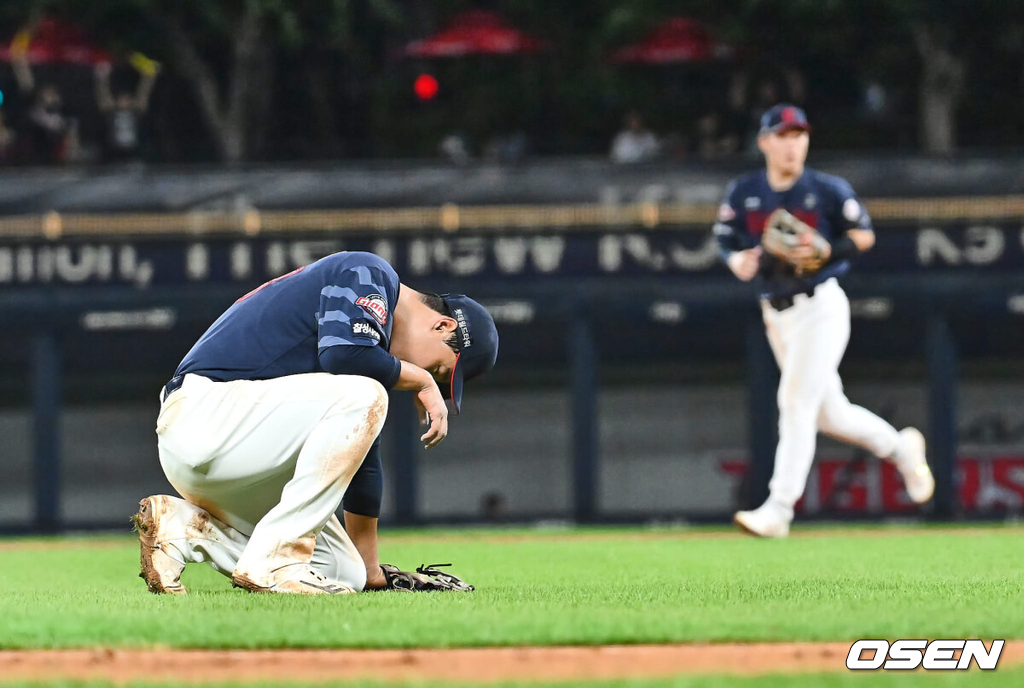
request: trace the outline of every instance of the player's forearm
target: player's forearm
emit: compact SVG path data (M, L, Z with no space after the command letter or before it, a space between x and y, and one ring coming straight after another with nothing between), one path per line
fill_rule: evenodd
M832 248L830 258L830 262L853 259L870 249L874 245L875 237L873 230L855 229L848 231L844 236L832 244Z
M427 388L431 385L436 384L432 376L425 370L407 361L402 360L401 363L401 371L397 382L393 389L404 391L419 391Z
M723 223L717 223L713 228L714 235L717 242L719 258L726 264L730 255L746 248L732 227Z
M863 253L871 249L875 243L875 232L870 229L852 229L847 232L847 236L849 236L856 246L859 252Z
M367 581L364 589L378 589L386 586L386 580L380 568L378 552L377 518L352 513L344 511L345 529L364 562L367 574Z

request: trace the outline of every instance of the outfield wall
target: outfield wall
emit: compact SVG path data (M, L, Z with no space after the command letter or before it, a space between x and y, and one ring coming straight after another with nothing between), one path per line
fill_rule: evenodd
M467 391L467 409L442 451L421 453L408 397L395 397L385 441L389 472L387 514L403 524L446 519L549 517L593 521L612 518L723 517L736 505L755 505L765 494L775 446L775 364L765 342L754 286L734 280L719 262L710 227L724 183L739 168L701 165L620 167L579 159L511 168L442 169L431 165L232 170L32 171L0 173L0 526L20 525L39 532L119 521L138 495L162 489L151 438L156 395L197 337L235 298L265 281L338 250L370 250L393 262L404 282L420 290L469 293L492 308L503 341L497 369ZM823 169L852 177L877 225L878 244L844 280L855 324L843 372L868 405L923 427L937 481L934 515L942 517L1021 510L1009 495L1003 502L988 496L1015 493L1019 438L976 448L970 431L983 407L1015 427L1019 399L986 391L967 404L970 385L1018 384L1024 377L1024 201L1017 160L825 159ZM851 450L822 446L822 469L812 481L806 508L818 512L906 513L891 474L872 468L864 473L842 467ZM968 461L978 450L996 456L991 465ZM953 196L973 188L999 196Z
M731 385L616 387L603 391L599 401L601 430L597 505L603 517L635 519L726 516L739 502L749 451L743 386ZM572 509L568 399L566 393L540 389L475 393L442 448L419 455L421 517L435 520L565 518ZM119 404L68 408L63 419L64 456L62 518L71 524L123 525L141 496L170 489L159 470L152 427L157 405ZM974 382L961 387L960 459L957 472L964 515L1020 514L1024 505L1024 383ZM803 504L805 513L826 516L913 514L898 477L887 465L862 456L846 446L823 439ZM30 415L23 411L0 410L0 434L4 439L4 480L0 487L0 527L28 526L33 518ZM847 386L851 400L882 412L899 425L925 425L927 392L922 384L863 382ZM393 477L393 438L386 436L384 450L389 486ZM385 519L394 517L394 496L389 490L385 496Z

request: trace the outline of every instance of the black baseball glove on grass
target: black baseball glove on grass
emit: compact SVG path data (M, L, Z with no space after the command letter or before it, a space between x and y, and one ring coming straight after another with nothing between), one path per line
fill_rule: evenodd
M382 590L394 590L414 592L425 591L453 591L466 592L475 590L474 586L465 582L453 574L440 570L441 567L448 567L452 564L444 564L422 565L413 572L403 571L390 564L382 564L380 567L385 577L387 584Z

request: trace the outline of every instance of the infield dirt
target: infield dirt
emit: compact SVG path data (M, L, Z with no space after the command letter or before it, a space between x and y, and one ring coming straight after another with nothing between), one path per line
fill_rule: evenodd
M821 643L699 644L575 647L486 648L433 650L239 650L217 651L195 650L122 650L0 651L0 675L7 680L48 680L69 678L121 682L143 680L193 683L263 681L307 682L365 678L390 681L406 680L468 682L649 678L699 674L753 675L834 671L844 671L850 642ZM1008 641L1001 655L1000 668L1024 664L1024 641Z

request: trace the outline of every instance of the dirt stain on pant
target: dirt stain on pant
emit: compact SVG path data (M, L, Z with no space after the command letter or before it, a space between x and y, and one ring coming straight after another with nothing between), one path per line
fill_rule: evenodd
M367 410L363 419L352 431L344 436L344 446L325 460L318 482L320 487L325 487L339 482L347 485L361 465L371 445L379 434L387 415L388 401L386 394L379 394Z
M200 508L196 507L196 511L189 519L186 524L186 537L198 539L214 539L215 531L210 524L211 515L206 511Z

